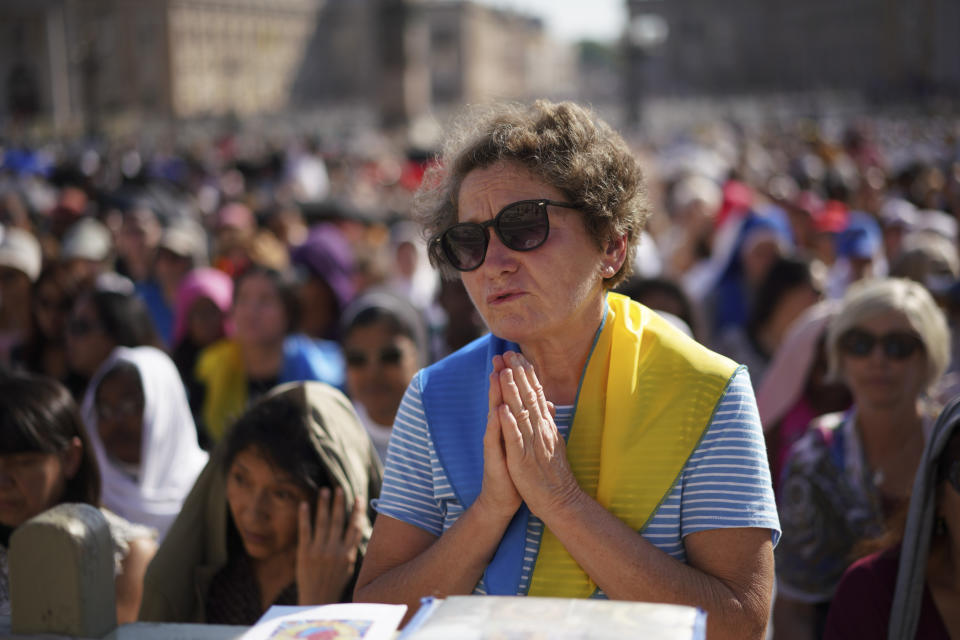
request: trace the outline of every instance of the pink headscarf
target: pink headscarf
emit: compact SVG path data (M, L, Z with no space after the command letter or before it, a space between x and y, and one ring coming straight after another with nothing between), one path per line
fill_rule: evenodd
M836 300L824 300L809 308L792 323L765 374L757 391L756 400L763 430L767 432L780 421L799 400L806 386L817 355L817 345L829 322L838 312L840 305Z
M229 325L228 315L232 304L233 290L233 282L229 276L220 270L211 268L198 268L190 272L184 279L178 289L175 304L173 339L172 343L174 347L178 346L186 336L189 313L196 301L201 298L208 298L224 313L224 335L229 335L232 329Z

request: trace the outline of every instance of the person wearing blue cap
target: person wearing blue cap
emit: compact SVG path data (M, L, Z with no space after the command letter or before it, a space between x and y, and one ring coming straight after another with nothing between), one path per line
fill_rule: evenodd
M851 211L847 227L836 235L835 242L836 259L828 277L827 293L830 298L841 298L850 284L866 277L887 275L887 262L883 250L883 234L877 221L869 214L859 211Z

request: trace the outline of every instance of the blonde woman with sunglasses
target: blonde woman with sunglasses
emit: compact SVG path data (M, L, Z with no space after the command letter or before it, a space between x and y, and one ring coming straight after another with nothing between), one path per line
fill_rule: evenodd
M412 379L396 416L388 448L383 492L375 507L379 513L355 594L356 600L407 603L413 612L422 596L464 594L520 595L653 601L691 605L706 610L710 638L760 638L765 628L773 579L772 551L779 529L755 401L746 369L702 347L648 308L608 291L630 274L633 252L648 215L643 174L625 142L607 125L576 104L539 101L531 105L495 105L481 113L466 113L450 136L436 169L426 176L417 204L433 262L450 278L458 277L491 332L420 372Z
M792 448L784 469L778 500L784 536L777 550L777 601L774 613L776 638L821 638L828 609L841 575L854 559L858 543L881 535L889 518L902 512L909 499L914 477L938 408L925 398L944 372L949 360L949 333L944 316L929 293L917 282L893 278L861 281L851 287L828 327L826 345L830 374L844 380L853 397L853 408L841 414L829 414L814 421L804 436Z

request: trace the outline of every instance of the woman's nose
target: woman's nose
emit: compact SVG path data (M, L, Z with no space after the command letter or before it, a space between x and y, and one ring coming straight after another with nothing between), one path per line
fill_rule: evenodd
M484 263L499 270L506 271L515 268L517 261L518 252L512 250L505 246L498 236L492 229L488 229L489 239Z
M0 464L0 487L4 488L8 488L14 486L14 479L12 474Z
M253 501L253 515L259 520L269 518L269 497L267 491L260 491L255 494Z

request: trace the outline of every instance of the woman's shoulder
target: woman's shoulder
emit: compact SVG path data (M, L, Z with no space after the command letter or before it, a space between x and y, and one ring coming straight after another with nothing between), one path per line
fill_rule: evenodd
M818 464L830 451L837 443L841 428L846 419L846 414L842 412L835 412L813 418L804 432L792 446L790 450L788 466L792 467L814 465Z
M157 533L155 529L131 522L102 506L100 510L106 520L113 545L115 568L117 574L121 573L123 565L132 551L136 554L145 553L152 557L157 545Z
M896 579L901 551L900 543L896 545L880 550L858 559L847 569L844 578L850 573L851 579L868 580L879 580L883 582L890 581L892 595L892 586Z
M418 375L421 389L431 387L433 382L444 381L454 384L459 380L466 383L465 379L456 377L472 372L486 376L487 366L494 353L501 353L511 347L509 343L490 334L485 334L421 370Z
M239 359L239 346L236 341L228 338L223 338L201 350L197 357L197 363L196 367L198 375L210 367L219 366L228 360L235 359Z
M157 532L155 529L131 522L113 512L105 507L101 507L101 512L104 516L107 522L112 540L114 541L115 546L126 546L130 541L142 538L153 539L157 539Z
M895 590L900 553L900 545L892 547L869 555L856 561L844 572L831 602L824 635L826 639L851 637L852 632L861 630L863 637L885 637Z

